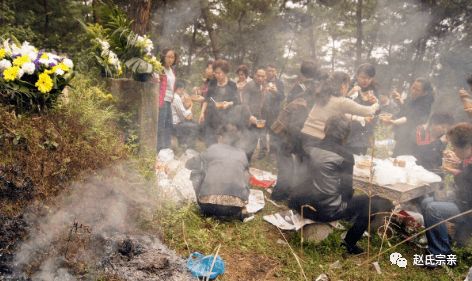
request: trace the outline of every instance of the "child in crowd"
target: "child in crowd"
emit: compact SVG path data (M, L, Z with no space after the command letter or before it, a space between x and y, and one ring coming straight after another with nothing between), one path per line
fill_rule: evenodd
M174 97L172 103L172 117L174 132L180 146L187 148L194 148L195 142L198 135L199 128L198 124L193 121L192 107L193 105L192 101L188 95L185 91L185 83L182 81L177 81L175 84L175 88Z
M389 96L389 95L384 94L380 94L379 96L379 100L380 112L382 113L386 113L394 115L398 113L400 109L399 110L398 104L395 103Z

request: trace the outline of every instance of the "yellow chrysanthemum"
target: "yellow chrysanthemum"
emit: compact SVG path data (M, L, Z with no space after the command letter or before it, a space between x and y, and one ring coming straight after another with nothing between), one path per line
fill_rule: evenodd
M39 75L39 78L35 85L41 93L46 93L50 92L53 86L53 81L50 76L46 73L43 73Z
M17 66L21 66L20 67L25 63L30 62L30 60L29 56L25 55L18 57L13 60L13 65Z
M4 58L6 54L6 50L3 48L1 48L0 51L0 60Z
M20 71L20 67L16 66L12 66L4 70L3 75L5 81L14 81L17 77Z
M55 66L48 70L45 70L44 73L50 75L50 74L54 74L59 67L60 66L55 65L57 66Z
M58 68L59 68L64 71L66 72L70 70L70 69L66 64L62 63L61 62L58 66Z

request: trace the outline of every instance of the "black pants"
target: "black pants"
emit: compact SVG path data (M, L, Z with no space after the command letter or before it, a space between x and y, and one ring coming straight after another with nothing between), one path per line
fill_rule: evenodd
M304 208L303 213L304 217L317 221L328 222L342 219L345 220L353 220L353 225L348 231L344 240L349 245L354 245L361 239L363 234L368 229L369 209L369 198L365 195L353 196L347 203L347 206L345 210L336 214L328 213L323 213L323 209L319 209L315 212L308 208ZM379 212L389 211L393 208L393 204L389 200L377 197L371 197L371 214ZM371 220L375 217L375 215L371 215ZM316 210L316 204L313 205Z
M242 217L241 213L243 208L242 207L230 206L219 205L215 204L199 203L199 206L201 211L204 216L214 217L220 219L241 219Z
M172 115L171 102L165 101L163 107L159 108L158 120L157 133L157 151L167 148L171 148L171 137L173 128L172 119Z

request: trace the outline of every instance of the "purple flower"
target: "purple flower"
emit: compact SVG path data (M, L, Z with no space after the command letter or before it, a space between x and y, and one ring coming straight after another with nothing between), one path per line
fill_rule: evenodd
M39 70L40 67L39 56L37 56L39 57L32 62L35 64L35 69L38 70Z
M50 69L51 68L57 65L55 64L57 63L52 62L50 63L49 64Z

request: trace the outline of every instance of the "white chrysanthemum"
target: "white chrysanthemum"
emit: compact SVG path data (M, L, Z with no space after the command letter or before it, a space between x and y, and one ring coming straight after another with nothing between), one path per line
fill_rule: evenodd
M36 59L38 51L37 50L34 46L30 45L29 42L25 41L22 45L20 49L20 54L23 55L28 55L28 57L32 60Z
M61 69L59 68L57 68L55 72L55 74L60 76L64 75L65 72Z
M110 45L107 41L99 39L97 39L97 40L101 46L101 49L105 51L108 51L110 47Z
M21 53L21 49L14 43L11 43L10 46L12 54L12 55L16 55Z
M5 50L7 56L11 56L12 54L12 48L10 43L10 39L6 39L8 40L3 41L3 47Z
M0 59L0 70L3 70L11 67L12 65L11 61L10 61L6 59L2 59L1 61Z
M111 53L108 57L107 63L112 65L116 65L119 64L119 61L117 57L114 53Z
M31 62L26 62L28 63L24 63L21 68L24 72L25 73L29 74L30 75L34 73L35 71L35 64Z
M22 70L21 68L18 72L17 79L21 79L21 78L24 74L23 68Z
M29 56L30 60L34 61L37 57L38 53L36 52L29 52L27 55Z
M48 53L48 55L50 62L52 62L57 63L61 58L61 57L57 55L52 53Z
M152 51L154 47L153 48L153 43L150 39L146 38L145 43L145 49L146 53L151 54Z
M72 60L67 58L66 57L63 61L63 63L67 66L72 69L74 65Z
M47 65L45 66L49 65L49 59L39 59L39 63L43 64L41 65Z

